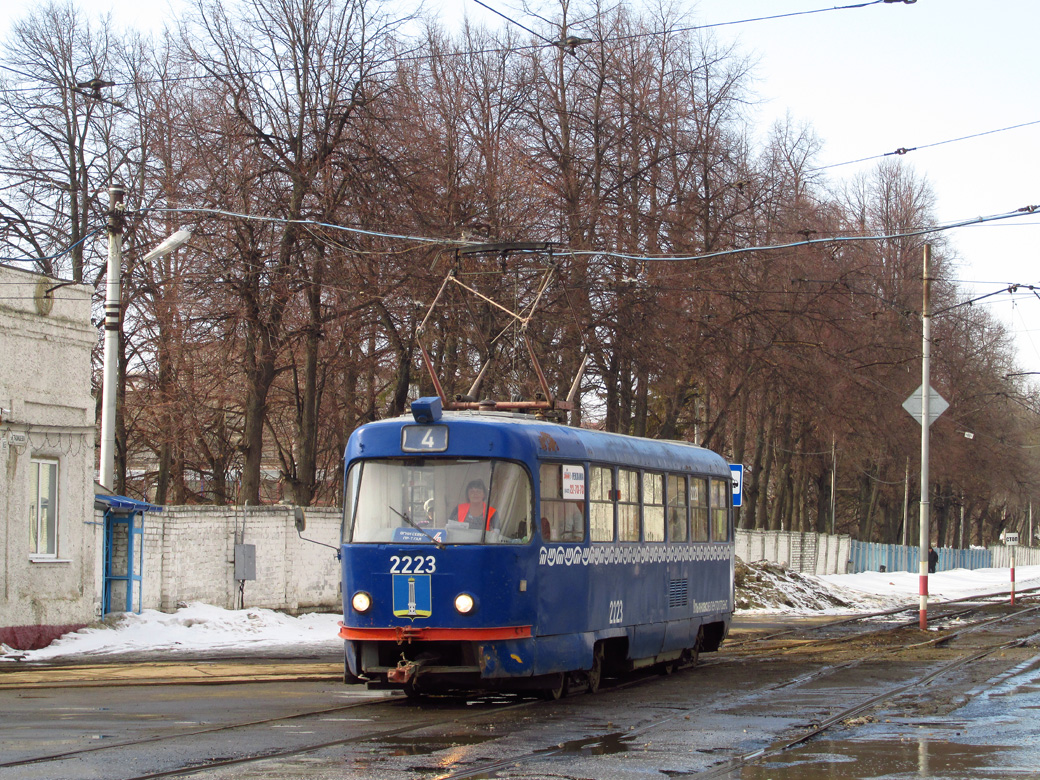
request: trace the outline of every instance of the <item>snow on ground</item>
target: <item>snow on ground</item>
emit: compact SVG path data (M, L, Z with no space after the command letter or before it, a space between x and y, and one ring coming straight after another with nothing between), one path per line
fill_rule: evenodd
M254 608L228 610L201 603L191 603L170 614L144 609L140 614L122 613L110 616L106 620L60 637L44 648L32 651L4 651L7 647L0 645L0 660L47 661L54 659L113 656L126 653L159 652L171 657L200 654L230 654L239 655L277 653L299 657L342 654L342 640L338 636L340 615L321 613L307 614L295 617L268 609Z
M140 614L121 614L59 638L46 648L33 651L13 651L0 644L0 661L46 662L106 658L128 653L157 653L165 658L200 654L332 656L342 653L342 641L338 637L338 614L318 613L294 617L268 609L227 610L195 602L168 614L146 609ZM761 561L747 565L738 560L736 575L737 614L843 614L878 611L918 603L919 574L903 572L819 576L799 574L777 564ZM929 577L929 596L938 601L1010 592L1009 569L942 571ZM1016 568L1016 590L1040 585L1040 566Z

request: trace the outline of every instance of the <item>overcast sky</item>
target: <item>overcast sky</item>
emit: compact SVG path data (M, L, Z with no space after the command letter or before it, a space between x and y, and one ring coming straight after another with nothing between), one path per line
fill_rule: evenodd
M937 218L941 224L1005 213L1040 202L1040 119L1034 65L1040 6L1036 0L927 0L876 3L860 9L814 0L678 0L675 6L688 9L697 24L717 24L713 31L720 42L734 42L756 61L757 125L762 130L789 113L796 122L810 124L824 144L820 165L833 165L916 147L901 158L932 185L937 197ZM983 295L1014 283L1040 286L1040 218L1031 216L959 229L946 234L959 258L957 275L970 295ZM1000 294L983 303L1015 333L1021 370L1040 371L1040 296L1023 288L1016 294ZM112 10L119 22L153 31L172 18L184 0L77 0L83 8L95 14ZM457 29L464 15L493 24L507 24L472 0L428 0L449 29ZM538 28L539 20L521 11L521 0L484 0L523 25ZM875 160L827 169L833 183L877 164ZM0 29L5 30L26 3L5 3L0 13ZM799 15L734 24L725 23L784 14Z

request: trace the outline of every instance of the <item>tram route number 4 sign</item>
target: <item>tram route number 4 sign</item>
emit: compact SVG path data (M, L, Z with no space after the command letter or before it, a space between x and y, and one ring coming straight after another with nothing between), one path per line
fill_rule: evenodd
M732 483L732 506L735 508L742 506L742 498L743 476L744 467L740 464L730 464Z

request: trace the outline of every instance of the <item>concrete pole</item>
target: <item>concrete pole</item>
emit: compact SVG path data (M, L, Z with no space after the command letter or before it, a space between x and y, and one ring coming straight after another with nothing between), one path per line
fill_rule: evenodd
M906 460L904 487L903 520L902 544L905 548L908 544L909 504L909 480L910 476L909 461L909 456Z
M921 468L920 533L919 539L920 549L919 565L920 583L919 625L921 630L927 630L928 576L928 553L930 534L929 468L930 380L931 319L930 304L930 284L931 244L925 244L923 258L922 358L921 449Z
M1015 553L1017 545L1010 545L1010 603L1013 607L1016 603L1015 582Z
M960 517L958 539L958 546L961 550L965 549L964 540L964 527L965 517L964 494L961 495Z
M832 433L832 463L831 484L830 507L831 520L830 525L830 532L833 536L836 532L836 436Z
M109 187L110 207L108 218L108 256L104 327L102 407L100 464L99 484L113 492L115 488L114 474L115 470L117 379L119 339L121 324L121 262L122 238L124 223L124 188L117 186Z

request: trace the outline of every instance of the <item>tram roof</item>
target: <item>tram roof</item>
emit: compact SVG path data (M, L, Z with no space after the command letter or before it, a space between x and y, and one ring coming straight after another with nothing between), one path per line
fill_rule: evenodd
M607 463L659 470L677 470L703 473L730 478L729 464L718 453L688 442L652 439L568 426L526 414L482 411L445 411L434 424L449 427L448 446L442 451L429 454L448 457L493 457L522 460L574 460ZM401 428L418 424L411 414L367 424L354 432L347 446L347 458L417 456L416 452L403 452L401 448Z

